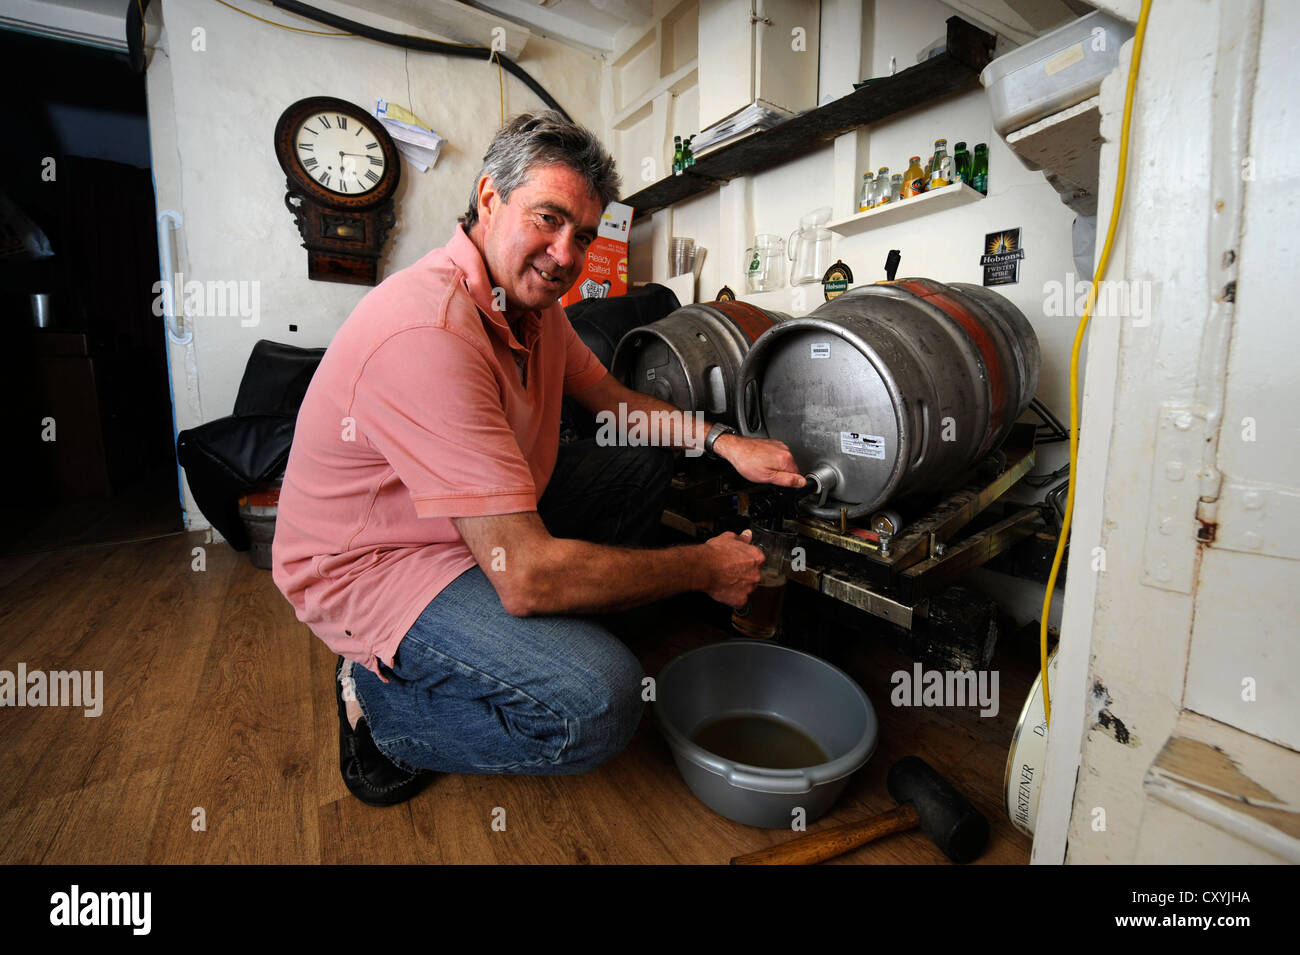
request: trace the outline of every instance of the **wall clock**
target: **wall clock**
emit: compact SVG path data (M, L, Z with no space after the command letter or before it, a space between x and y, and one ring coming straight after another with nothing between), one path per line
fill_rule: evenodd
M308 253L308 279L374 285L377 281L378 263L385 241L396 220L393 197L400 179L400 158L392 139L380 122L356 105L334 97L310 97L294 103L283 112L275 129L275 151L286 178L285 204L293 215Z

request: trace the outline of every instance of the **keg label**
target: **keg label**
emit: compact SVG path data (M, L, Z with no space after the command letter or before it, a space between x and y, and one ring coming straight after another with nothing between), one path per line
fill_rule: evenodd
M830 358L831 344L827 342L825 343L815 343L811 345L811 359Z
M880 436L862 434L851 432L840 432L841 452L845 454L882 460L886 458L884 437Z
M846 291L853 280L850 268L839 259L835 264L828 268L822 279L825 300L830 301L842 294Z

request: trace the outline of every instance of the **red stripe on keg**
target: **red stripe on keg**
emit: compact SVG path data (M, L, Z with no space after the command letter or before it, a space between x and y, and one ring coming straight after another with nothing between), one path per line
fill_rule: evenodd
M765 312L749 304L738 301L714 301L707 304L726 315L745 335L752 344L765 332L775 324L772 318Z
M983 323L956 299L947 294L941 286L924 279L904 279L891 284L898 284L911 293L934 304L957 322L968 334L976 345L984 361L989 380L991 396L991 405L987 430L978 452L981 456L990 449L995 436L1002 427L1006 408L1006 387L1005 374L994 340Z

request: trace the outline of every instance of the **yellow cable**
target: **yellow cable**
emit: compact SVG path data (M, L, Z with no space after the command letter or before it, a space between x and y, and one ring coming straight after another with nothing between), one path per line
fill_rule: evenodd
M504 90L503 69L498 55L494 50L493 57L496 61L498 68L500 105L501 125L504 128Z
M1052 597L1071 526L1076 484L1079 422L1078 366L1082 343L1101 281L1108 265L1113 242L1117 229L1124 193L1132 107L1151 0L1143 0L1134 40L1123 115L1117 179L1109 225L1098 267L1089 291L1085 309L1077 329L1072 348L1069 372L1070 430L1069 441L1069 483L1062 525L1044 599L1040 629L1040 664L1045 719L1050 727L1051 712L1048 673L1048 622Z
M294 32L319 36L338 37L344 37L353 36L354 34L343 32L329 32L309 30L278 23L241 9L224 0L215 0L220 4L234 11L269 25Z

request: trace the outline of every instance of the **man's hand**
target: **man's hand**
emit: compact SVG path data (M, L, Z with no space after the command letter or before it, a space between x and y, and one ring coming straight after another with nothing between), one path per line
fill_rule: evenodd
M799 470L788 447L783 442L772 439L746 438L736 434L726 434L716 440L713 447L714 452L729 462L742 477L751 482L794 488L803 487L806 482Z
M590 613L634 607L684 591L698 590L733 608L742 607L759 581L764 552L748 542L749 534L724 533L703 543L663 549L636 549L599 545L580 540L552 538L536 512L453 519L454 525L496 591L506 612L518 617L559 613Z
M709 583L706 591L710 597L735 609L743 607L760 580L760 569L766 560L763 551L750 543L751 533L747 529L739 536L728 531L706 541L703 546L709 554L708 565L710 569Z
M782 442L770 439L745 438L737 434L724 434L714 442L713 452L730 462L740 475L750 482L794 488L803 487L806 483L787 446ZM701 450L709 428L701 413L684 412L654 397L631 390L608 372L602 381L572 396L594 414L606 412L616 415L621 404L629 415L634 411L649 415L659 412L683 416L683 448Z

